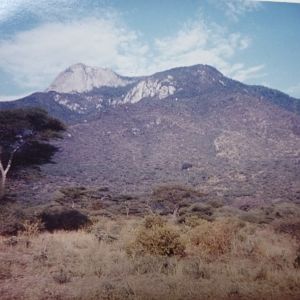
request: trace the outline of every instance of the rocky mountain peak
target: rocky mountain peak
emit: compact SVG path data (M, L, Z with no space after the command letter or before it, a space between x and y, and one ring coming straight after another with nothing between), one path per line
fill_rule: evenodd
M128 80L123 78L119 75L111 70L112 69L95 67L88 66L82 63L76 63L65 70L58 75L52 83L47 89L46 92L51 91L55 91L61 93L81 93L90 91L96 88L105 87L114 87L123 86L129 83Z

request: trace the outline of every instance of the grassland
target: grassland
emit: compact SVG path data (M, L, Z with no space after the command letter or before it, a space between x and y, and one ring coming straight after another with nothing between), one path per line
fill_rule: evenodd
M150 213L144 217L132 216L119 216L114 218L98 217L93 219L91 224L77 231L67 231L63 230L52 232L41 231L39 223L28 223L24 225L25 230L16 237L0 237L0 291L1 299L89 299L205 299L300 299L300 262L299 241L293 233L280 231L288 221L284 218L278 218L270 223L260 224L251 220L246 221L239 217L221 215L211 220L206 220L198 216L190 216L180 223L174 214L163 217Z

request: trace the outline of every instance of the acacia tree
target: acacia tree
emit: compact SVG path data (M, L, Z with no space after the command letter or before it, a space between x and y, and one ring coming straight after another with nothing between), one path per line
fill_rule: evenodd
M8 161L6 166L5 168L0 158L0 167L1 176L0 193L0 199L2 199L4 197L5 193L6 182L7 174L11 167L13 158L15 153L18 149L18 147L14 149L13 149L11 153ZM2 146L0 149L0 157L2 156Z
M34 164L41 164L49 161L56 150L58 149L49 143L50 139L61 137L61 133L66 127L58 120L48 116L47 112L40 109L16 109L14 110L6 110L0 111L0 171L1 175L0 192L0 199L4 198L5 192L7 175L11 168Z

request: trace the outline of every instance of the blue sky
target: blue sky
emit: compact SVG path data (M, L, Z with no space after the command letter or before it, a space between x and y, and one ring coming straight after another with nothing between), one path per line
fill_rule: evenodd
M144 0L38 0L1 0L0 5L0 100L13 99L37 91L42 91L47 87L58 73L72 64L80 62L93 66L108 67L123 75L145 75L174 67L201 63L213 65L226 75L246 83L264 85L281 90L300 99L300 4L283 2L240 0Z

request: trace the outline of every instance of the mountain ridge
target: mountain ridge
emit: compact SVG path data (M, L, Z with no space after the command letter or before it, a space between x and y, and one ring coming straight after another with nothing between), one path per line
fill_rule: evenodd
M53 82L45 92L36 93L15 101L4 102L0 102L0 109L5 109L26 106L37 106L45 109L55 117L61 118L67 122L73 122L92 119L110 107L133 104L145 99L158 99L163 100L168 98L179 99L195 97L201 97L207 94L224 93L233 93L237 92L255 97L261 97L297 114L300 113L300 100L293 98L288 95L276 90L261 86L248 85L226 77L214 67L199 64L193 66L183 67L179 67L164 71L159 72L148 76L134 77L127 77L119 75L108 69L98 68L98 70L105 70L100 77L101 80L97 82L98 77L93 81L89 81L90 89L82 92L76 92L72 90L69 92L59 92L52 89ZM59 74L63 74L66 70L89 69L96 70L96 69L79 63L72 66ZM111 81L111 76L103 80L103 74L114 74L113 77L117 76L118 81ZM86 81L80 86L79 90L86 86ZM71 84L76 86L79 77ZM67 79L72 80L72 76ZM97 85L93 85L96 81Z

